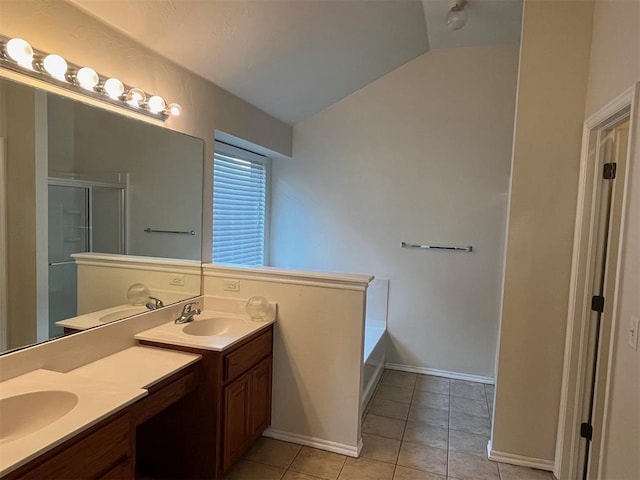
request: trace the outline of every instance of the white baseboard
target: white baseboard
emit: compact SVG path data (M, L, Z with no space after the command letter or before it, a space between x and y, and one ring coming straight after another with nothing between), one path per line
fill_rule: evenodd
M553 471L554 467L554 461L529 457L492 450L490 440L487 446L487 451L489 460L515 465L549 471Z
M301 435L295 434L274 429L270 427L263 433L263 436L289 442L311 447L357 458L359 456L362 449L362 439L360 439L357 446L352 446L322 439Z
M419 367L401 364L391 363L386 363L385 368L427 375L443 377L458 380L462 380L486 384L495 384L494 378L482 376L448 371L429 368Z

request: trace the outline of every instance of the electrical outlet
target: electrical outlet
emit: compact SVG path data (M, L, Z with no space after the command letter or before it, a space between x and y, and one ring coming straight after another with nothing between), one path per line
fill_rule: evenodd
M240 290L240 284L239 280L223 279L223 290L226 291L239 292Z
M175 286L184 286L185 284L185 279L184 275L180 274L170 274L169 284Z
M629 346L633 349L637 351L638 343L638 338L639 318L632 316L630 321L629 328L629 336L628 340Z

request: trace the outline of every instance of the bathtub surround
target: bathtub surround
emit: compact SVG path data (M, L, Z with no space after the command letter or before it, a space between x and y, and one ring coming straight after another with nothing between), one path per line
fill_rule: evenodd
M365 314L366 290L373 277L368 275L327 274L315 272L291 271L272 268L255 268L227 267L205 264L203 268L203 282L204 294L234 298L247 298L258 295L278 304L278 318L275 325L272 426L265 432L266 436L356 457L360 450L360 430ZM225 280L239 280L239 292L224 291Z
M364 410L368 404L380 380L385 365L387 337L386 338L389 285L389 280L375 279L367 287L364 336L363 371L363 391L361 403Z
M498 324L501 269L512 135L518 52L516 45L437 50L420 56L294 127L293 161L275 160L272 165L271 261L277 267L337 271L366 271L390 280L387 362L395 367L424 372L437 371L464 374L475 380L490 381L493 377ZM473 245L473 253L402 249L400 242Z

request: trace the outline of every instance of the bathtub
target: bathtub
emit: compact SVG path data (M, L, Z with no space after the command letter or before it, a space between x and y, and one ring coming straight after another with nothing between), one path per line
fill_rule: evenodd
M369 285L367 291L365 325L364 330L364 343L363 354L361 407L364 412L382 375L385 362L386 338L387 312L388 293L389 281L376 279Z

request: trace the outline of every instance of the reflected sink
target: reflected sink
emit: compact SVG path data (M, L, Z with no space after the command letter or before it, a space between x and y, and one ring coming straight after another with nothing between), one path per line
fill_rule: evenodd
M197 319L183 327L183 332L188 335L201 336L227 335L229 334L242 332L247 329L246 321L238 318L224 317L212 317L210 318Z
M98 318L100 322L106 323L125 318L130 316L148 311L147 307L131 307L106 314Z
M17 439L41 429L61 418L73 409L78 402L78 398L76 394L66 391L46 390L21 394L0 399L0 437L0 442Z

